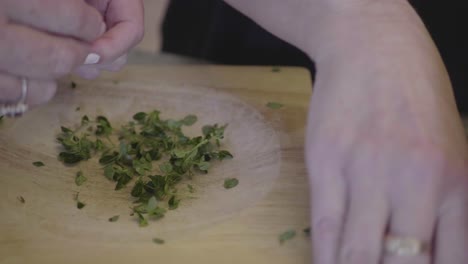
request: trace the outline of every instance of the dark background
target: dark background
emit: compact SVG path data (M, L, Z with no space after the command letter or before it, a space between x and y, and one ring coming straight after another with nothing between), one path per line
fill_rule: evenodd
M171 0L163 24L163 51L189 56L211 61L215 63L240 65L268 65L301 66L309 68L313 77L315 73L313 62L304 53L262 29L249 19L220 0ZM435 42L447 67L454 89L459 110L464 113L468 112L468 43L468 8L464 1L454 0L450 1L422 0L412 0L410 2L421 17Z

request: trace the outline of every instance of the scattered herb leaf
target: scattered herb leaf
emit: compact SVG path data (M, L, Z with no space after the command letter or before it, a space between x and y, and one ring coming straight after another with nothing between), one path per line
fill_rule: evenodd
M85 203L78 201L77 202L77 208L80 209L84 208L86 205Z
M117 222L118 221L120 216L118 215L116 215L108 219L109 222Z
M232 159L233 157L233 156L230 152L225 150L221 150L218 154L218 159L221 160L228 159Z
M267 107L271 109L276 109L274 110L282 108L284 105L280 103L276 102L268 102L266 105Z
M162 239L158 238L153 238L153 243L158 244L163 244L166 242Z
M145 117L146 119L147 114L143 112L138 112L140 113L136 113L133 117L134 120L139 121L144 121Z
M309 227L305 228L304 227L303 231L305 235L310 236L311 234L311 228Z
M87 115L84 115L81 120L81 125L84 126L88 124L90 120L89 119Z
M79 107L80 106L76 107L75 111L80 111L82 109Z
M288 230L279 235L279 240L280 244L283 244L284 242L293 238L296 236L296 231L291 229L292 230Z
M75 184L78 186L85 184L83 183L87 181L87 179L84 175L82 171L78 171L76 174L75 179Z
M169 210L173 210L178 208L180 201L180 199L177 199L175 195L173 195L169 200L168 202Z
M79 192L77 192L75 196L75 200L77 203L77 208L80 209L84 208L86 205L86 204L80 201L79 198Z
M238 179L234 178L229 178L224 181L224 187L225 189L229 189L233 188L237 186L239 182Z
M33 162L32 164L37 167L42 167L46 165L44 163L40 161L35 161L37 162Z
M73 80L70 85L71 88L74 89L78 86L77 85Z
M20 203L24 204L25 202L25 200L23 196L18 196L17 198Z
M195 191L194 187L190 184L187 185L187 186L190 193L194 193Z
M190 126L196 123L198 119L197 116L193 115L189 115L185 117L182 121L182 123L186 126Z
M271 70L273 72L280 72L281 70L282 69L278 66L273 66Z
M137 213L139 220L139 225L140 227L144 227L148 226L148 222L146 218L140 213Z

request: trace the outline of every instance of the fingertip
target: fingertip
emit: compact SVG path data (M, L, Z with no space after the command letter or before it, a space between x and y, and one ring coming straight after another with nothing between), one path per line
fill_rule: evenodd
M26 100L27 104L32 107L44 104L48 102L55 96L57 89L57 83L54 81L41 81L33 80L28 82L28 94Z
M103 22L102 21L101 28L101 32L99 36L101 36L106 32L107 28L106 24Z
M85 66L85 65L77 68L74 72L76 74L82 78L84 79L91 80L95 79L99 77L101 71L97 68L94 66Z

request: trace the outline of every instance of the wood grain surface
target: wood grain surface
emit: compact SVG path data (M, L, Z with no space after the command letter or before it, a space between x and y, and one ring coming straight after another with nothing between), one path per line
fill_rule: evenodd
M304 130L311 87L310 75L306 70L297 68L283 68L277 73L269 67L186 66L158 67L148 66L132 66L117 74L107 74L95 81L73 80L78 84L74 90L70 88L70 80L63 80L58 94L51 103L28 112L24 117L14 120L4 120L0 127L0 263L253 263L310 263L310 241L301 231L309 225L309 199L307 178L303 158ZM228 123L224 147L232 152L236 158L217 165L208 175L197 176L191 182L197 191L192 196L183 199L179 208L169 212L162 220L151 222L148 227L140 228L130 213L131 200L128 189L114 192L113 184L103 176L97 161L93 159L78 166L66 167L56 159L60 147L55 140L61 125L72 126L78 123L82 115L94 116L102 114L108 117L115 126L130 119L135 112L159 109L164 117L181 118L188 114L196 114L200 121L185 132L196 135L203 124ZM281 245L278 240L279 233L294 228L298 233L295 238ZM81 187L74 185L74 175L80 168L88 175L88 181ZM241 183L228 191L221 186L227 177L237 177ZM80 211L76 208L73 196L77 191L87 206ZM265 106L271 101L283 103L284 107L275 111ZM167 242L162 245L151 243L154 237L162 238ZM111 223L107 219L114 215L120 215L119 222ZM45 163L44 167L35 167L31 163L39 160ZM19 195L25 198L24 204L18 200Z

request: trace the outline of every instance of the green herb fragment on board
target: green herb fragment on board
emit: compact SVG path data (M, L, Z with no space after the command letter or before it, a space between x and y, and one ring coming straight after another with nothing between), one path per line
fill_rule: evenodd
M280 72L281 70L282 69L278 66L273 66L271 70L273 72Z
M71 88L74 89L78 86L77 85L73 80L70 85Z
M304 227L303 231L305 235L310 236L311 234L311 228L309 227L305 228Z
M32 164L37 167L42 167L46 165L44 163L40 161L35 161L37 162L33 162Z
M83 183L87 181L87 179L84 175L82 171L78 171L76 174L75 179L75 184L78 186L85 184Z
M80 209L84 208L86 205L85 203L78 201L77 204L77 208Z
M169 209L172 210L177 209L179 205L180 201L180 199L177 199L175 195L174 195L169 199L168 203Z
M162 239L158 238L153 238L153 243L158 244L163 244L166 242Z
M75 196L75 200L77 203L77 208L80 209L84 208L86 205L86 204L80 201L79 198L79 192L77 192Z
M182 121L182 123L186 126L190 126L196 123L198 119L197 116L193 115L189 115L185 117Z
M18 196L17 198L20 203L24 204L25 202L25 200L23 196Z
M276 109L274 110L282 108L284 105L280 103L276 102L268 102L266 105L267 107L271 109Z
M233 188L237 186L239 182L239 180L235 178L229 178L224 181L224 187L225 189L229 189Z
M288 230L279 235L279 240L280 244L282 244L288 240L290 240L296 236L296 231L291 229L292 230Z
M118 221L120 216L118 215L116 215L108 219L109 222L117 222Z
M195 191L194 187L190 184L188 184L187 187L190 193L194 193Z

